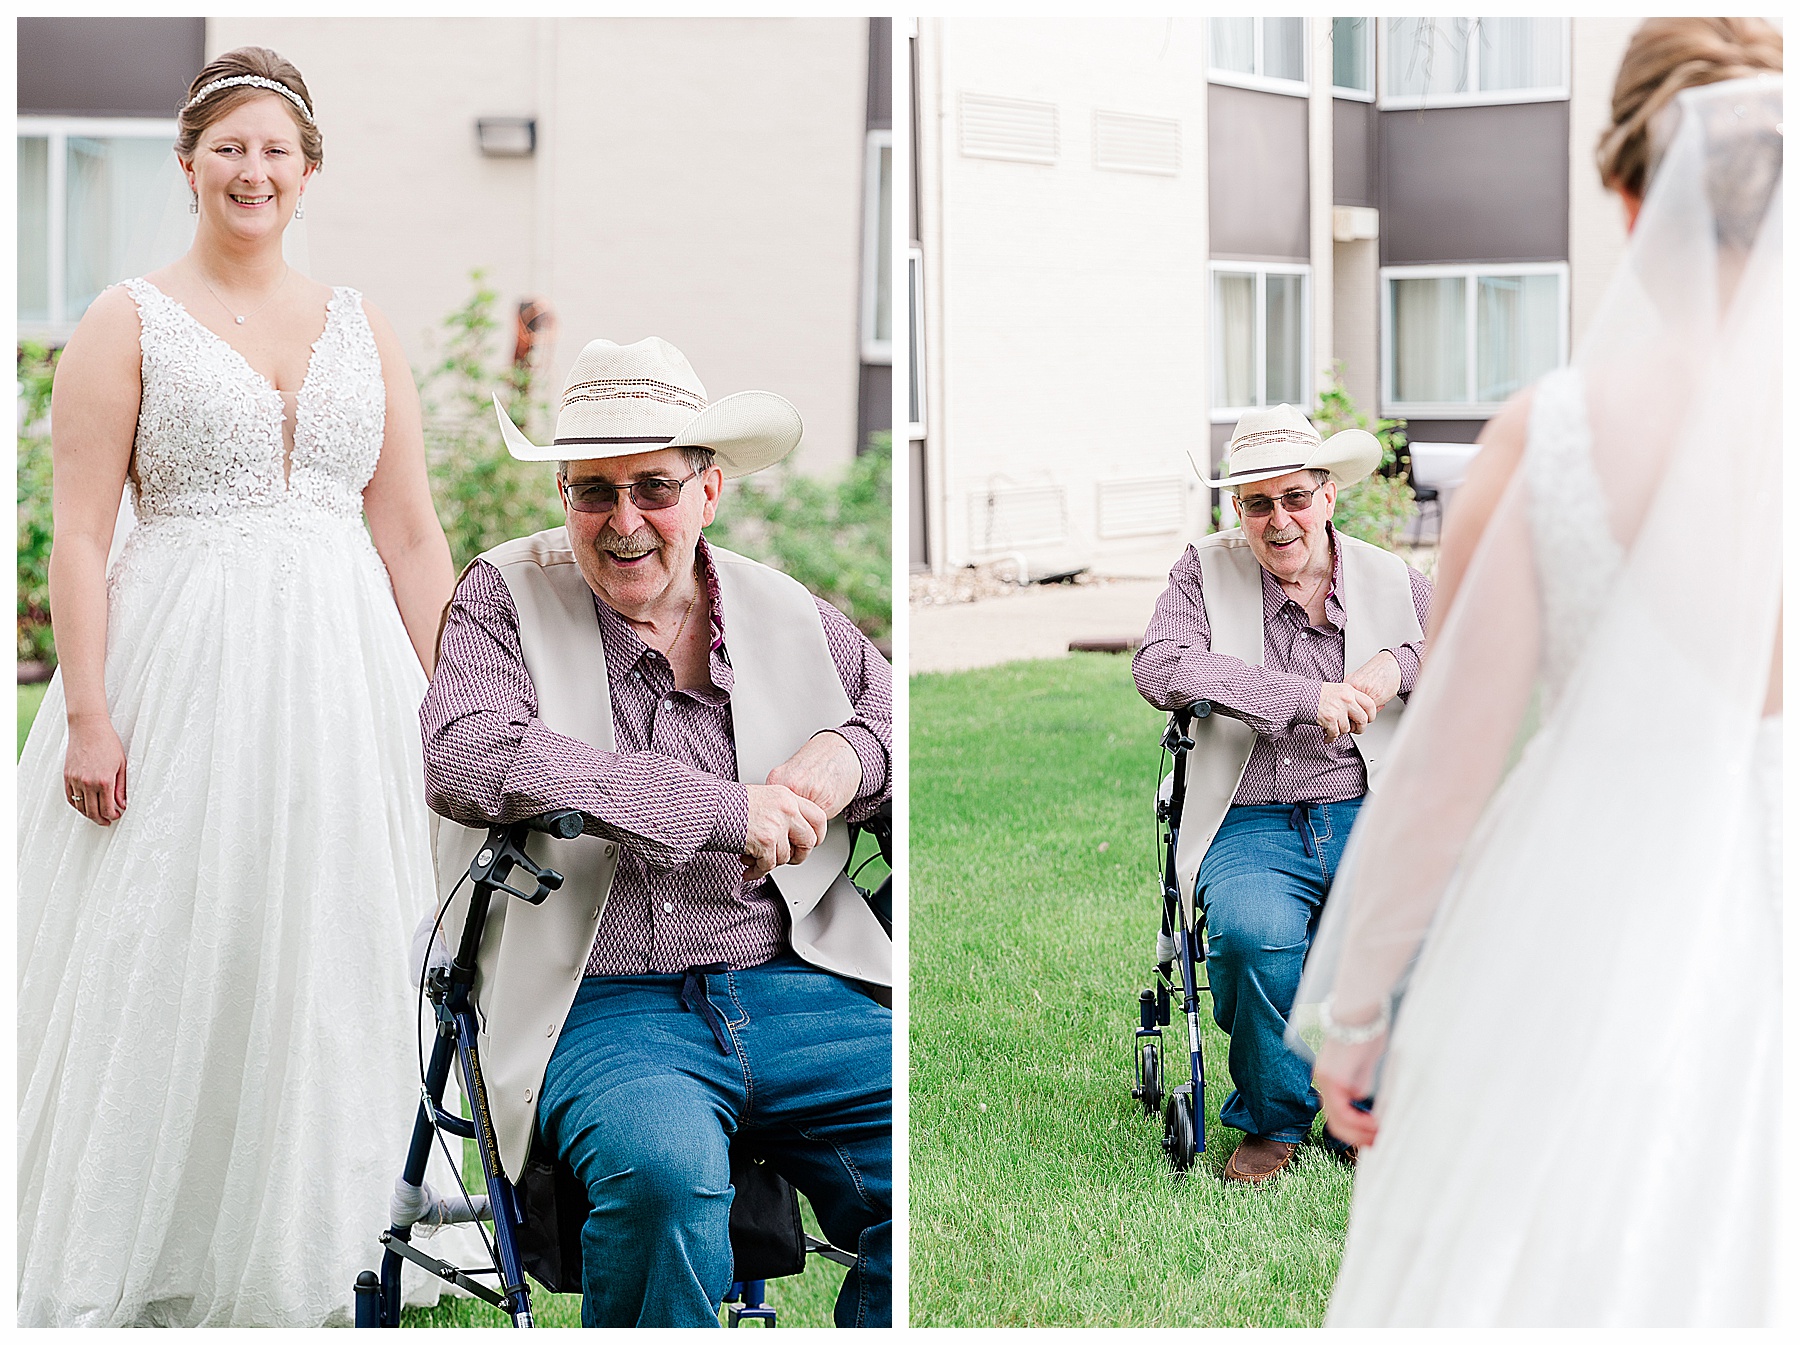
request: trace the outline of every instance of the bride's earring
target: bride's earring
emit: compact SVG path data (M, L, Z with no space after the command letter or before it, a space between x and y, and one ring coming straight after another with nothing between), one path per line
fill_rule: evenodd
M302 197L297 200L293 219L304 219L304 202Z
M197 202L197 193L191 193L190 204L190 214L197 214L198 207Z

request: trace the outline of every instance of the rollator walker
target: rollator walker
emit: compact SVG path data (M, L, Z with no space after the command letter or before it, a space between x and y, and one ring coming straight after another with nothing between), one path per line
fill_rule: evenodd
M534 1327L528 1274L553 1293L580 1292L580 1231L587 1214L586 1194L572 1172L545 1153L532 1156L519 1187L508 1180L502 1165L481 1070L473 989L477 955L494 896L539 904L563 884L563 875L533 863L525 848L533 832L571 840L582 833L585 818L576 810L559 810L491 829L465 876L475 887L456 953L450 964L427 967L421 989L434 1008L436 1033L400 1186L396 1188L392 1225L379 1236L384 1251L379 1275L365 1269L355 1282L355 1325L399 1327L402 1305L401 1271L405 1260L502 1311L515 1327ZM730 1178L736 1191L730 1218L735 1280L725 1298L731 1327L748 1320L774 1327L777 1312L764 1301L764 1281L801 1273L810 1254L854 1267L856 1256L803 1233L796 1191L774 1169L733 1143ZM436 1203L436 1222L481 1224L492 1264L466 1270L432 1256L412 1243L414 1224L425 1212L421 1192L433 1143L443 1146L461 1189ZM462 1184L459 1147L444 1144L443 1135L476 1141L486 1192L472 1196ZM891 870L891 820L885 807L881 814L855 829L871 832ZM453 1061L472 1119L444 1110L443 1100ZM891 933L891 876L864 898Z
M1194 720L1211 714L1211 703L1203 700L1173 712L1161 740L1165 761L1172 758L1172 769L1160 776L1156 813L1161 855L1162 912L1152 986L1139 993L1139 1025L1135 1034L1133 1095L1147 1115L1163 1114L1163 1151L1176 1174L1185 1173L1205 1147L1205 1080L1201 1041L1200 996L1211 992L1198 978L1208 953L1203 911L1192 890L1181 891L1176 863L1187 776L1188 755L1196 745L1188 733ZM1169 1090L1166 1085L1163 1029L1169 1025L1177 987L1187 1031L1188 1079Z

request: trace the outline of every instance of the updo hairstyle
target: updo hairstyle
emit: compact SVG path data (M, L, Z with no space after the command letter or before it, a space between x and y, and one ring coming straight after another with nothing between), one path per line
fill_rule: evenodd
M256 76L282 84L299 96L310 110L314 102L297 67L270 49L259 47L243 47L224 53L207 64L192 81L182 110L178 112L175 152L184 160L191 159L202 131L255 97L273 96L294 119L299 133L300 146L307 163L317 168L324 162L321 132L287 98L255 85L242 85L216 91L191 108L184 106L201 89L217 80L245 75Z
M1684 88L1782 71L1782 33L1760 18L1716 17L1667 17L1647 19L1636 31L1623 58L1612 96L1612 124L1601 136L1597 150L1597 166L1604 186L1641 198L1645 193L1663 145L1654 140L1652 122Z

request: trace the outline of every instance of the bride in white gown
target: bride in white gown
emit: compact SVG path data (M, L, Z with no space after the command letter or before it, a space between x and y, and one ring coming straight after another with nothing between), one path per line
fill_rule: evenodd
M1498 417L1446 529L1431 653L1382 785L1364 809L1304 977L1289 1040L1317 1053L1315 1075L1332 1131L1363 1146L1331 1325L1770 1325L1778 1314L1780 1051L1781 78L1779 34L1758 21L1689 19L1646 23L1627 53L1602 164L1635 221L1627 255L1574 361Z
M397 339L353 289L328 289L287 269L280 240L322 152L304 82L274 53L251 47L219 57L194 81L176 149L195 196L195 244L177 263L100 295L63 352L54 390L55 541L51 597L60 663L19 764L18 1314L23 1325L317 1325L348 1320L356 1271L374 1265L418 1096L414 998L404 969L411 932L433 896L416 713L452 568L426 483L417 398ZM138 521L110 574L104 568L123 483L129 480Z

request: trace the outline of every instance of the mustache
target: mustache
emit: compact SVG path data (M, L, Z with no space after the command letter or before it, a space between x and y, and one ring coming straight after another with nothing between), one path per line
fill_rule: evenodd
M613 555L628 558L646 554L657 549L657 536L647 527L642 527L628 535L621 535L607 528L596 539L596 548Z
M1263 539L1266 543L1275 544L1283 544L1300 538L1303 534L1301 529L1297 527L1291 527L1285 530L1268 529L1264 532Z

